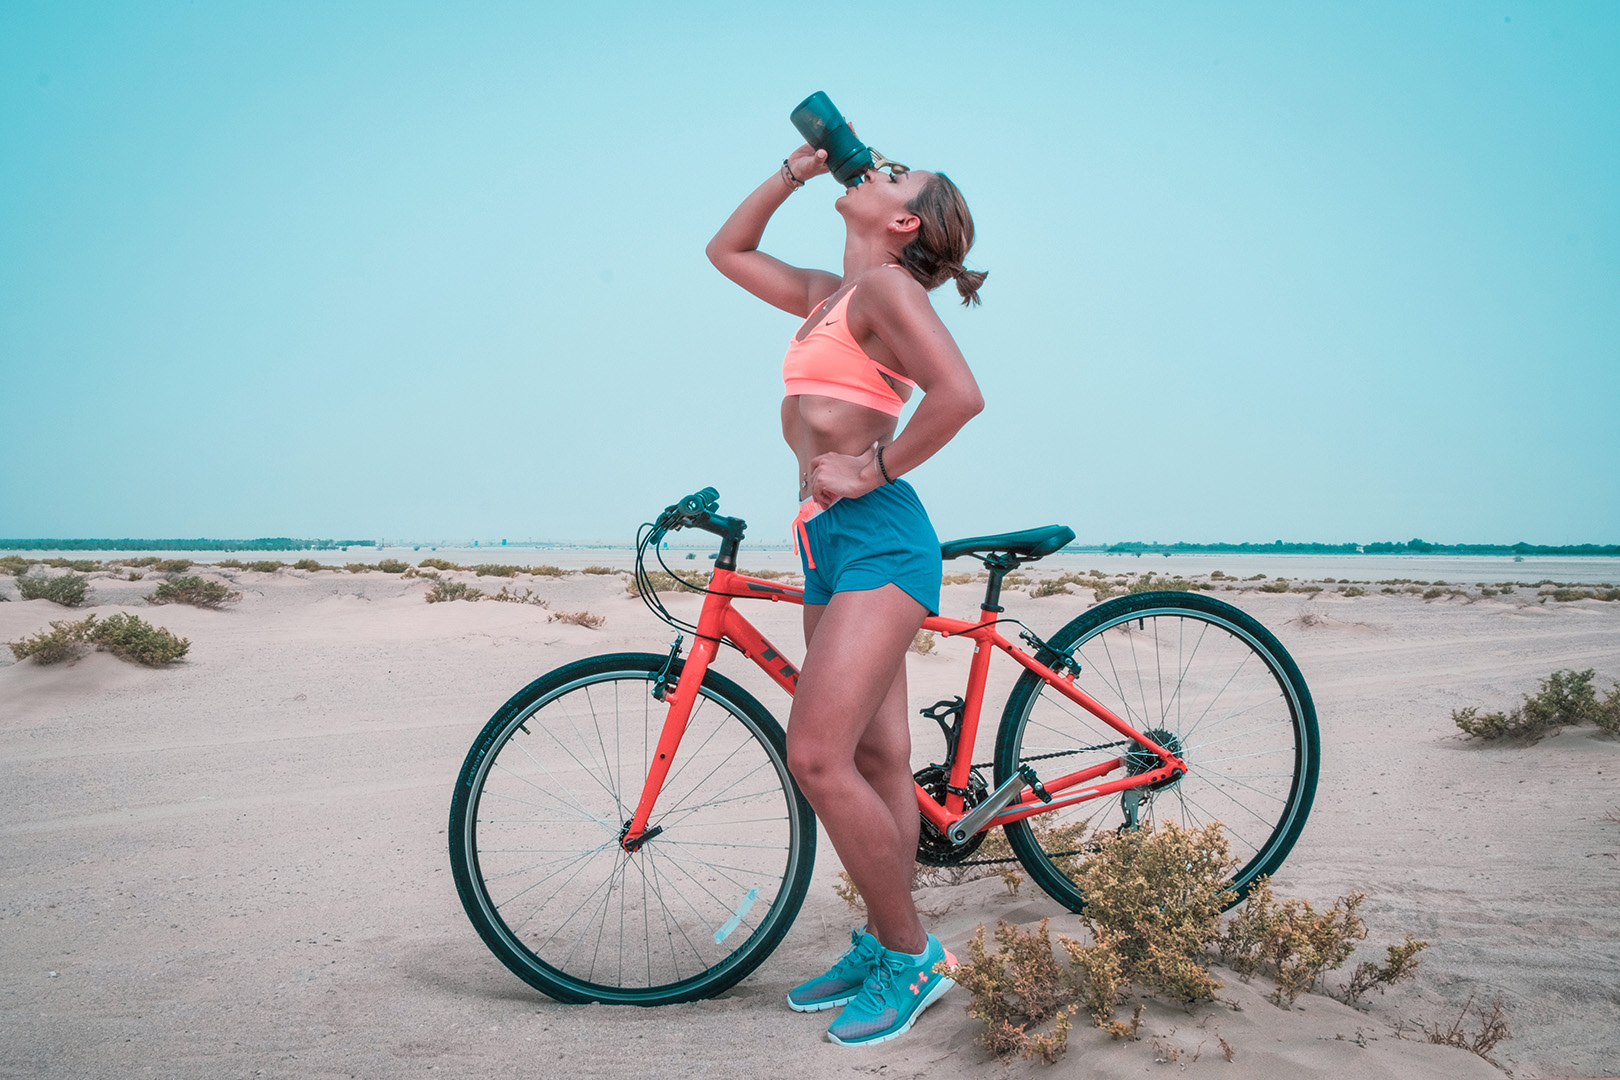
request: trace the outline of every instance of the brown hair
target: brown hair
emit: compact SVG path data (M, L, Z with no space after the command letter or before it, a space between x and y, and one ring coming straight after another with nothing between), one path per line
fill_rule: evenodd
M900 263L929 291L953 278L964 305L979 303L977 293L988 274L984 272L966 270L962 263L974 241L974 226L967 204L954 183L944 173L934 173L905 208L919 217L920 225L916 236L900 253Z

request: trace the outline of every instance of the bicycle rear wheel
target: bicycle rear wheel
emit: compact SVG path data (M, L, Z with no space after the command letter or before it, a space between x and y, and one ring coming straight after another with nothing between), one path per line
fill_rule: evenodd
M1256 877L1274 872L1297 841L1313 799L1320 767L1315 707L1296 665L1273 635L1247 614L1214 598L1188 593L1150 592L1109 600L1075 619L1050 639L1053 648L1069 651L1083 668L1075 683L1117 716L1185 759L1189 774L1156 790L1140 788L1039 815L1005 826L1010 845L1036 883L1071 910L1082 911L1085 898L1070 876L1087 854L1078 836L1172 820L1186 827L1221 822L1238 863L1229 906L1241 900ZM1127 760L1106 779L1154 768L1159 760L1026 671L1009 697L998 733L994 772L999 785L1026 761L1047 779L1123 756Z
M648 828L661 829L632 854L619 841L634 811L669 709L652 694L666 658L649 654L616 654L579 661L542 676L508 701L485 726L466 759L452 798L449 833L452 868L463 907L485 942L506 966L532 986L561 1001L654 1005L706 998L726 989L755 969L781 941L804 900L814 860L815 826L811 809L790 778L781 726L745 690L712 670L707 673Z

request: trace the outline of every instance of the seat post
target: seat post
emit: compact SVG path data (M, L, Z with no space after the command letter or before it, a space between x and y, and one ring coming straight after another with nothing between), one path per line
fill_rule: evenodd
M1017 557L1008 553L993 553L981 559L989 574L985 598L981 606L984 611L1001 614L1005 609L999 604L1002 581L1005 575L1019 564Z

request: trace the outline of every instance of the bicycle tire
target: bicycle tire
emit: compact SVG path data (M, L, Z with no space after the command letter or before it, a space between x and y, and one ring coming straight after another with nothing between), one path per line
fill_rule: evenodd
M1136 815L1138 826L1167 818L1189 827L1220 820L1238 862L1227 907L1240 902L1257 876L1274 874L1299 837L1313 800L1321 762L1315 706L1296 664L1273 635L1245 612L1213 598L1192 593L1148 592L1106 601L1076 618L1049 640L1054 649L1070 652L1083 668L1075 684L1142 733L1167 732L1189 768L1188 776L1143 796ZM1026 670L1010 694L997 735L994 774L999 785L1026 759L1089 746L1090 750L1031 762L1047 778L1107 760L1138 747ZM1086 902L1070 874L1086 854L1072 826L1083 824L1088 835L1129 826L1124 795L1110 795L1008 824L1005 829L1011 847L1029 874L1047 893L1076 913ZM1158 764L1156 756L1144 751L1137 759L1146 767Z
M466 913L491 951L519 978L558 1001L652 1006L701 999L724 991L758 967L782 940L804 900L814 861L816 832L813 812L788 773L783 729L749 693L714 671L707 672L650 824L663 830L631 854L618 842L639 798L668 708L651 694L666 657L626 652L581 660L544 675L517 693L491 719L473 744L458 778L450 808L449 847L455 882Z

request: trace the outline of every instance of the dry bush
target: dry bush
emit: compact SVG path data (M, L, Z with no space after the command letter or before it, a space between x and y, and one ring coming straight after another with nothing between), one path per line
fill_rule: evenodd
M443 571L467 570L468 568L437 557L431 557L419 561L419 567Z
M1087 901L1080 918L1094 936L1089 947L1064 941L1073 961L1088 974L1088 1007L1100 1023L1108 1020L1125 984L1165 993L1185 1003L1213 996L1220 983L1208 974L1208 949L1219 937L1219 917L1228 897L1227 881L1236 865L1219 822L1188 829L1168 820L1156 828L1106 834L1073 877Z
M1421 964L1417 954L1428 947L1427 943L1416 939L1409 933L1404 944L1387 946L1387 961L1382 965L1368 960L1360 963L1353 973L1350 981L1341 987L1346 1003L1353 1005L1370 990L1376 987L1381 995L1390 985L1414 977Z
M1117 594L1120 590L1106 580L1095 580L1087 584L1092 589L1094 602L1100 602Z
M410 568L409 564L399 560L391 559L381 559L375 567L382 572L392 574L402 574Z
M427 603L434 603L461 600L475 602L485 596L483 591L464 582L448 581L438 581L423 595Z
M8 645L18 661L33 656L38 664L49 664L77 658L91 645L127 660L151 666L161 666L181 658L189 650L189 641L175 636L165 628L155 627L132 615L116 614L101 622L94 614L76 623L52 622L51 629Z
M323 563L311 558L306 558L295 561L292 565L292 568L311 572L320 571L327 568Z
M598 629L606 622L605 616L596 615L587 611L553 613L548 618L547 622L560 622L593 630Z
M23 574L30 567L30 562L21 556L9 555L0 557L0 573L16 576Z
M155 591L144 598L148 604L159 605L173 603L181 603L203 608L217 609L225 603L238 601L243 597L241 592L232 590L222 582L206 580L197 576L176 576L159 585Z
M554 565L544 564L528 567L525 572L536 576L559 577L568 576L570 572Z
M1366 590L1358 586L1349 586L1339 590L1341 595L1347 597L1357 597L1366 595Z
M1259 591L1267 593L1285 593L1289 591L1290 584L1287 578L1278 578L1258 586Z
M711 576L709 572L685 574L679 577L670 573L662 571L646 570L645 574L655 592L679 591L700 592L706 587ZM626 591L633 596L640 596L638 580L632 575L627 582Z
M979 925L968 947L966 961L958 964L950 976L972 995L965 1011L986 1025L979 1037L980 1044L995 1057L1014 1055L1038 1057L1050 1064L1065 1051L1077 994L1073 972L1054 958L1047 920L1043 919L1035 931L1024 931L1009 922L999 921L994 935L999 947L993 954L985 949L985 927ZM1051 1022L1050 1031L1031 1031Z
M49 629L7 644L17 661L33 657L37 664L46 665L74 659L83 654L88 647L86 640L88 628L94 624L96 617L92 615L78 622L52 621Z
M249 570L269 573L273 573L285 567L287 564L281 561L269 560L261 560L247 563L245 568Z
M499 592L486 597L493 601L526 604L545 608L549 608L549 602L536 595L532 589L526 589L520 594L511 592L509 587L503 585Z
M66 607L78 607L85 603L90 594L86 576L70 571L64 574L55 576L37 575L18 575L15 580L23 600L44 599Z
M525 570L521 566L500 564L479 564L472 567L473 572L480 576L494 576L510 578Z
M927 655L936 649L936 637L935 632L919 629L916 634L909 650L920 655Z
M1457 1019L1449 1028L1442 1031L1437 1023L1424 1030L1430 1042L1469 1050L1494 1065L1498 1064L1488 1055L1498 1043L1512 1037L1504 1016L1504 1002L1499 998L1493 1004L1488 1014L1482 1006L1476 1009L1481 1021L1481 1028L1471 1035L1463 1027L1470 1009L1475 1007L1475 995L1470 995Z
M1268 878L1260 877L1252 885L1246 902L1217 941L1223 961L1245 978L1262 971L1274 977L1277 986L1270 997L1280 1007L1291 1007L1300 994L1314 986L1323 972L1341 967L1368 932L1356 913L1367 894L1358 890L1336 901L1331 908L1319 912L1307 901L1293 899L1279 904L1275 901Z
M377 565L358 562L344 564L344 569L349 573L356 574L379 569Z
M1540 681L1540 688L1535 696L1525 695L1521 705L1506 713L1494 712L1482 714L1474 706L1452 711L1452 721L1467 735L1486 740L1510 738L1532 743L1563 728L1591 722L1610 734L1620 731L1620 682L1599 702L1592 684L1594 669L1578 672L1562 668Z
M593 565L583 568L581 573L589 575L612 575L621 572L611 567Z
M1071 591L1067 583L1057 579L1052 579L1038 582L1029 591L1030 598L1042 598L1057 595L1070 595Z
M973 581L973 575L970 573L947 573L942 575L942 585L949 585L968 584Z

